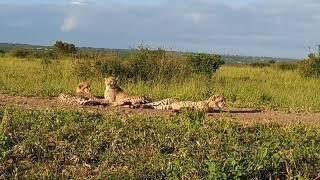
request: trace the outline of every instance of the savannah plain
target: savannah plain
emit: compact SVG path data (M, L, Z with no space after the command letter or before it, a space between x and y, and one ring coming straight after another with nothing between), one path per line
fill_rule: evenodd
M42 51L26 49L15 49L3 51L0 57L0 179L24 178L39 179L318 179L320 175L320 97L318 93L320 86L320 57L316 54L311 54L303 60L296 62L263 61L239 64L225 63L222 56L212 54L182 53L142 47L124 53L116 52L97 52L91 51L81 52L66 42L66 48L56 43L52 50ZM57 102L56 98L61 93L74 94L75 86L82 81L90 82L94 97L102 97L105 87L103 79L108 76L117 76L120 80L120 86L130 94L149 97L155 101L170 97L175 97L181 100L204 100L214 94L224 95L227 103L226 108L209 113L198 111L183 111L176 113L167 110L137 109L114 107L72 106Z

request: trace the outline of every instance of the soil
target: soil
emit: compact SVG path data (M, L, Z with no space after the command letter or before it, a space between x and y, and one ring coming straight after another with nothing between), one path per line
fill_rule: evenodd
M171 117L177 115L177 113L167 110L143 109L132 109L124 107L95 106L73 106L58 102L56 98L44 99L36 97L30 97L12 96L4 94L0 94L0 106L17 106L26 109L49 110L59 110L63 109L81 111L91 112L106 113L117 113L129 115L134 115L136 114L149 116L156 117L162 116L167 117ZM302 123L302 124L316 126L320 126L320 113L290 113L278 111L263 111L255 109L230 109L228 110L224 110L213 112L207 114L209 120L214 120L218 119L227 118L231 119L234 121L240 122L247 125L251 125L257 123L277 123L287 125Z

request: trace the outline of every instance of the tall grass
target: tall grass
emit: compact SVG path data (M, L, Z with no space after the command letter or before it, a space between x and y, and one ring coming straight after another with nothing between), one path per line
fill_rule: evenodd
M238 124L228 120L217 120L211 121L204 118L203 113L197 112L187 112L178 117L168 118L148 118L140 116L129 117L118 115L108 115L62 111L28 111L17 109L1 108L0 113L1 124L0 129L0 179L84 179L88 178L99 179L171 179L271 179L314 178L320 175L320 132L319 128L300 125L283 127L275 124L246 126Z
M320 80L309 78L303 78L295 71L284 71L270 67L262 68L222 66L217 72L210 77L201 74L193 75L190 73L189 77L173 76L170 81L165 78L158 78L157 80L145 81L122 79L120 83L127 92L138 95L146 95L156 100L168 97L176 97L181 99L200 100L206 99L213 94L221 94L225 96L229 107L253 107L278 110L293 111L320 111L320 97L316 93L320 88ZM91 82L94 95L102 96L104 89L103 75L96 74L89 77L79 77L75 72L72 60L67 59L48 62L41 60L34 60L30 61L21 59L5 58L0 58L1 63L0 70L0 92L19 95L48 97L57 95L62 92L73 93L75 87L80 81L87 80Z

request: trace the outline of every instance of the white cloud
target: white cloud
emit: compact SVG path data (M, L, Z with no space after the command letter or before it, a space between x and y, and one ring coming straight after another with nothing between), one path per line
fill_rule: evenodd
M89 2L86 0L73 0L69 3L72 5L84 6L89 5Z
M237 4L227 3L226 0L160 0L164 3L149 7L145 0L99 0L62 0L69 3L69 6L61 5L16 6L12 5L0 5L0 18L4 21L0 25L3 40L12 41L26 41L27 37L32 37L31 42L49 40L58 38L75 42L80 46L88 46L118 48L124 48L142 41L152 44L171 46L181 49L196 51L213 50L220 53L234 53L250 55L304 57L308 52L307 46L317 44L318 34L316 30L320 28L320 14L319 10L320 0L270 0L266 1L250 0L244 0L249 3ZM13 22L19 22L21 16L31 21L28 30L9 25ZM61 32L77 31L73 33L63 33ZM26 31L31 35L25 36Z
M74 30L78 27L78 22L76 18L74 17L73 17L69 16L71 17L66 17L64 20L62 27L61 25L61 30L64 32L70 32Z

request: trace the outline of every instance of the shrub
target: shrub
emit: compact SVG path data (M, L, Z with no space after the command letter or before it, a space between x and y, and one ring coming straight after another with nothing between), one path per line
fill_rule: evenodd
M0 57L3 57L5 55L6 51L1 49L0 50Z
M300 74L305 77L320 77L320 55L310 54L309 53L308 58L298 63L300 64L298 65Z
M200 54L192 54L188 56L187 61L190 67L192 72L199 74L205 74L210 76L211 75L223 64L224 64L224 61L221 60L221 57L222 56L213 54L213 55L202 53L198 53Z
M77 56L81 58L74 61L73 65L75 71L77 75L81 77L100 76L116 76L122 80L129 79L133 81L152 81L156 80L159 81L163 80L165 81L169 81L173 79L177 80L182 80L191 76L190 69L191 65L186 61L186 57L181 55L177 53L169 53L161 49L154 50L146 48L139 48L124 56L117 53L111 53L97 54L98 58L93 56L94 57L89 59L82 56ZM213 62L214 71L212 67L210 74L214 72L218 66ZM199 73L203 71L201 71L194 71ZM197 67L193 68L196 69Z
M11 50L10 55L11 53L11 56L18 58L25 58L31 55L32 53L32 51L30 49L18 48L16 49Z
M54 51L59 52L57 53L68 54L75 54L77 51L77 49L74 44L64 42L60 41L56 41L56 42L53 47Z
M296 63L292 63L283 62L275 64L275 67L280 70L285 71L292 70L296 70L298 66L297 65Z
M259 68L270 67L270 63L266 62L254 62L249 65L252 67L258 67Z
M41 51L36 50L34 51L33 51L32 55L34 58L41 59L53 60L58 59L58 54L55 52L51 50Z

